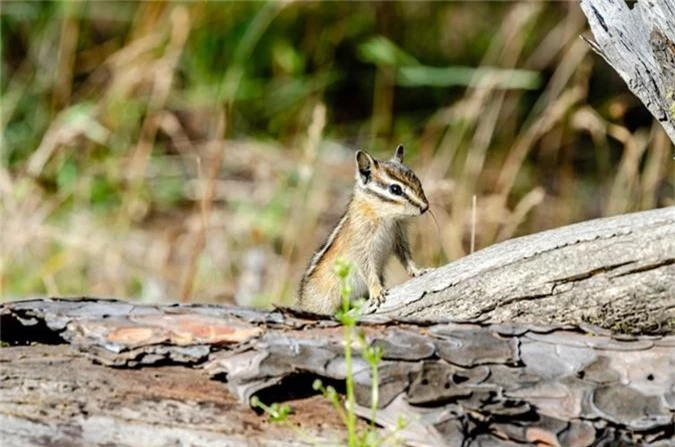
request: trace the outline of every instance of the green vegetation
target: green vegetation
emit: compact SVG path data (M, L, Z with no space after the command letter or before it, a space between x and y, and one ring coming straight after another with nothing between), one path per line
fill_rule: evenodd
M312 386L315 391L320 391L326 399L330 401L347 429L347 446L352 447L372 447L385 445L397 431L392 431L387 437L380 436L375 427L375 420L379 399L379 384L378 367L382 360L384 354L381 347L369 345L363 333L356 334L357 325L365 300L350 301L351 290L349 279L352 272L352 267L350 263L344 260L337 260L335 268L335 272L340 281L341 307L336 313L335 318L342 324L344 331L344 350L346 377L345 383L346 397L344 401L333 386L324 386L320 379L316 379ZM371 392L371 425L359 433L357 429L357 416L355 406L354 375L352 358L353 354L352 347L355 338L357 337L363 357L370 366ZM288 423L288 416L291 410L288 405L275 403L268 406L254 396L250 402L252 407L262 409L273 422ZM402 414L398 421L397 427L398 431L405 426L405 420Z
M264 411L268 416L272 422L286 422L291 411L290 406L285 404L274 403L269 406L260 401L260 400L257 396L253 396L250 401L250 405L254 408L258 408Z
M578 38L587 26L578 4L561 2L235 2L3 1L0 14L2 62L0 66L1 242L0 285L3 300L39 294L116 296L153 302L177 300L265 305L290 302L306 262L339 216L353 182L353 151L361 147L383 157L399 143L405 144L409 163L419 174L438 220L438 234L430 218L418 219L412 226L413 253L421 265L436 266L469 252L472 196L477 196L476 249L515 236L595 217L674 204L672 146L663 131L615 73ZM390 284L406 278L395 266L388 276Z

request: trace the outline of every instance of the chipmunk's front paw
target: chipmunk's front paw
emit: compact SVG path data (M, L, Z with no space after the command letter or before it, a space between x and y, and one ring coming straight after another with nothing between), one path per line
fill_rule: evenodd
M426 274L434 270L433 268L415 268L409 270L408 273L411 277L418 277Z
M375 307L379 307L385 300L388 295L389 291L386 289L382 288L378 293L374 294L374 295L372 299L372 303Z

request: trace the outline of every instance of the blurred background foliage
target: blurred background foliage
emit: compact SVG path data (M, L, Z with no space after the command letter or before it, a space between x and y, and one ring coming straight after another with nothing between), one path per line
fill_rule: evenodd
M438 223L425 216L412 224L413 251L420 265L435 266L468 254L473 232L477 249L508 238L597 217L674 204L673 147L663 131L615 73L578 38L588 27L575 2L137 2L103 1L23 2L5 1L0 4L2 36L1 96L2 156L2 262L0 276L3 300L37 294L117 296L153 302L179 300L265 305L290 302L308 258L340 216L351 191L354 149L365 148L378 157L389 157L398 142L406 145L408 162L421 177ZM406 278L400 266L390 266L390 285Z

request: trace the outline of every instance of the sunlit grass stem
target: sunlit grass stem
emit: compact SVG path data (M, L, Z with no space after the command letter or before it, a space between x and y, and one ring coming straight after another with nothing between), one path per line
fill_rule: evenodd
M349 263L343 260L339 260L336 264L336 273L340 280L341 310L337 312L337 317L344 327L344 340L345 346L344 350L346 374L346 391L347 399L346 403L347 409L346 419L348 432L348 446L353 447L357 446L355 402L352 357L352 344L353 332L356 322L356 309L350 309L350 303L351 287L349 284L349 278L351 267Z

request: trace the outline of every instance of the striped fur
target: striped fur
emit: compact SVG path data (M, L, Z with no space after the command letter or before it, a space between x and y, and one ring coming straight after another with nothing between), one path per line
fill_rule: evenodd
M407 218L424 213L428 208L428 203L420 182L416 175L403 162L403 146L398 147L393 158L385 161L373 159L368 153L358 151L356 158L356 178L353 194L345 213L319 249L314 254L301 281L297 306L303 310L325 314L333 314L339 307L341 302L339 280L334 271L335 262L341 258L350 262L355 269L350 279L351 299L368 296L374 299L381 299L384 293L383 278L384 266L393 253L399 258L410 275L417 275L420 271L412 260L408 243L405 224ZM392 185L399 185L400 195L391 190Z

